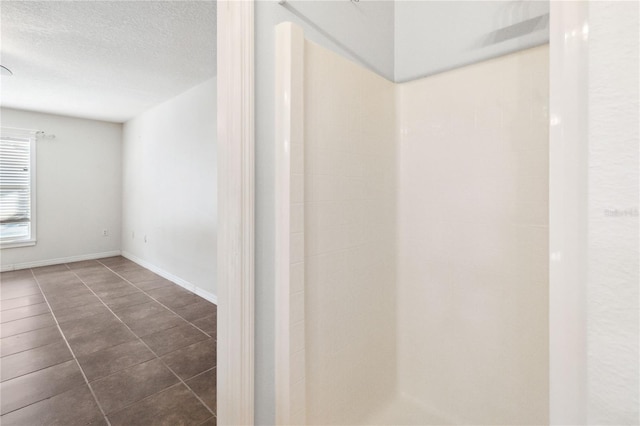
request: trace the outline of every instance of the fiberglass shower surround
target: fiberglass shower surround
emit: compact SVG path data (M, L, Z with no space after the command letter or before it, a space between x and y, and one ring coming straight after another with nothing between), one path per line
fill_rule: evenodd
M277 422L288 424L542 424L548 422L548 47L541 46L411 82L396 84L306 39L301 28L285 22L277 27L276 113L277 295L276 366Z

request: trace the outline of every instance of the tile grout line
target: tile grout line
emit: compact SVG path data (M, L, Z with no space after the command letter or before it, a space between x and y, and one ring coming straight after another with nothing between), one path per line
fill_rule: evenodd
M52 342L27 349L0 357L0 359L10 356L19 354L28 351L45 347L51 345L57 344L57 342ZM144 361L138 362L120 370L116 370L106 375L99 377L93 380L100 380L113 375L127 368L139 365L150 360L146 360ZM59 364L55 364L50 366L40 368L20 375L10 379L6 379L5 381L12 380L16 378L36 372ZM49 328L57 327L55 324L50 326L28 331L28 332L42 330ZM95 352L101 352L99 351L105 350L128 343L129 342L125 342L106 348L105 348ZM179 348L162 355L165 356L184 348ZM181 317L180 317L184 322L191 325L189 321ZM81 319L86 319L99 314L94 314ZM19 333L14 335L8 336L6 337L13 337L24 333ZM86 333L73 337L80 337L90 333ZM138 304L134 304L136 305L132 305L125 307L128 308L134 306L138 306ZM215 368L215 366L211 368L204 371L209 371ZM139 339L146 336L135 336ZM48 312L53 318L53 312ZM162 332L170 329L168 329L157 331ZM118 315L114 312L110 312L116 316ZM147 317L148 318L152 318L154 315ZM94 352L86 355L87 356L93 354ZM150 302L144 302L140 304L149 303ZM67 308L70 309L76 309L75 307L73 308ZM210 335L209 338L213 338ZM191 344L186 347L193 345ZM203 374L199 373L196 375ZM97 331L102 331L101 329ZM193 326L197 328L197 326ZM200 342L196 342L195 344ZM66 310L68 309L63 309ZM161 314L156 314L159 315ZM67 321L70 322L72 321ZM154 333L149 333L152 334Z
M125 325L140 342L146 347L147 347L152 355L160 360L166 368L170 371L177 377L180 382L180 384L184 384L187 389L195 396L197 400L203 404L208 410L212 415L213 417L208 418L205 422L217 416L213 410L199 397L187 383L183 380L157 355L146 343L129 328L127 324L122 321L116 313L112 311L110 307L106 305L102 298L95 293L80 277L74 270L70 268L65 264L67 270L73 273L83 285L89 289L100 301L119 321ZM110 268L103 264L102 264L114 274L122 278L131 285L136 288L156 302L161 305L174 314L181 318L184 322L193 326L207 336L207 337L212 338L212 336L205 332L195 325L190 321L184 318L165 305L158 301L152 296L148 295L145 291L141 289L119 274ZM47 313L50 313L54 317L56 324L49 327L45 327L35 330L39 330L56 326L60 331L63 338L68 347L70 348L66 341L66 337L59 326L59 324L52 309ZM136 401L121 408L118 411L122 410L134 404L156 395L174 386L173 385L168 387L146 397ZM133 367L142 364L151 360L146 360L127 367L121 370L115 371L112 373L95 380L100 380L122 371L127 368ZM218 367L214 365L214 367L210 368L191 377L186 380L190 380L212 370L216 369ZM75 355L72 350L71 351L73 358L79 366L80 369L87 384L89 383L82 369L82 367L76 359ZM103 412L102 408L97 400L97 399L90 386L89 386L93 396L102 412ZM31 403L10 412L23 408L41 401L37 401L33 403ZM34 371L26 374L28 374L48 368L53 366L49 366ZM167 355L183 348L179 348L174 351L172 351L162 355L163 356ZM46 345L42 345L35 348L27 349L28 350L35 349L41 347L48 346ZM47 304L50 309L50 305L47 300L45 300ZM44 292L39 293L45 298ZM37 281L37 283L40 289L42 288ZM16 377L17 378L25 375L21 375ZM15 354L19 353L25 351L20 351ZM31 271L34 276L35 278L35 274ZM130 306L136 306L135 304ZM29 331L35 331L34 329ZM74 308L68 308L71 309L76 309ZM197 342L193 344L200 343Z
M20 296L8 298L6 299L0 299L0 302L5 302L12 300L17 299L34 296L38 295L38 293L34 293L32 294L28 294ZM5 312L13 309L17 309L29 306L37 305L38 304L42 303L44 302L40 302L38 303L34 303L27 305L6 309L1 310L0 312Z
M76 363L95 401L97 406L106 422L108 426L112 426L106 415L106 414L101 406L91 385L88 380L88 379L67 339L60 326L53 310L49 302L47 297L44 293L37 277L34 272L32 268L29 268L40 290L45 301L51 312L51 314L60 333L64 341L72 355L73 359ZM65 264L65 265L69 271L71 269ZM86 286L86 284L82 283Z
M51 367L53 367L67 362L73 360L73 355L72 358L50 365L46 366L21 374L17 376L2 380L0 383L4 383L9 381L23 377L27 375L41 371ZM34 348L35 349L43 348L47 346L57 345L61 342L54 342ZM29 350L18 352L15 354L10 354L15 355L28 351Z
M166 365L155 352L150 349L143 340L129 328L127 324L123 322L121 318L114 312L111 309L95 292L92 288L90 288L76 272L67 266L68 270L71 271L84 286L89 289L90 292L108 309L110 313L128 329L136 339L140 341L146 348L150 350L150 352L166 366ZM153 396L171 387L171 386L165 388L146 397L139 400L133 402L122 407L118 410L116 412L124 409L151 396ZM108 425L111 424L105 412L101 406L97 398L94 393L94 397ZM81 370L83 375L89 386L89 382L82 368L78 361L78 365ZM136 364L131 367L150 361L149 360ZM167 367L173 374L177 376L171 369ZM107 376L103 377L100 379L103 379L111 375ZM117 371L120 372L125 370L125 369ZM60 330L63 335L64 338L64 333ZM193 392L190 388L188 389ZM179 381L181 379L178 377ZM90 386L91 391L93 391ZM118 373L114 372L113 374ZM66 342L66 336L65 339Z
M210 368L199 373L189 378L188 380L191 380L195 378L211 371L216 369L217 367L218 366L213 366L215 367Z
M44 329L53 327L56 325L49 325L47 326L41 327L26 331L2 337L1 339L3 339L16 336L27 333ZM52 311L49 312L53 317ZM42 315L46 315L47 313L42 313L44 314L39 314ZM2 323L5 324L9 324L7 323ZM50 306L49 309L51 309Z
M45 304L45 302L42 302L34 304L20 307L12 308L1 311L0 312L0 317L2 317L4 312L5 313L10 312L10 311L18 309L22 309L26 307L35 306L41 304ZM41 315L44 313L35 313L37 314L27 315L27 316L7 321L0 322L0 324L6 324L15 321L17 321L28 318L31 318L35 316ZM0 301L0 303L3 302L5 301ZM5 299L8 300L12 300L10 299Z
M5 309L1 309L0 312L5 312L14 309L24 308L25 307L32 306L45 302L39 302L35 303L31 303L26 305L19 306L14 308ZM0 300L0 304L2 303L6 303L12 300L19 299L21 298L35 296L33 295L28 295L24 296L19 296L17 297Z
M172 313L176 315L186 322L194 327L203 333L211 339L213 339L210 335L195 325L190 321L186 319L161 302L160 303L157 299L150 295L144 290L138 287L133 283L123 276L98 260L97 259L98 262L113 273L121 278L136 288L156 302ZM210 413L215 417L216 417L216 413L198 396L184 380L180 377L162 360L160 356L159 356L143 341L141 337L136 336L160 361L161 361L166 368L170 370L191 393L197 398L200 403L202 403L205 408L207 408ZM123 324L129 328L128 325L123 322ZM214 342L216 342L216 349L217 347L217 341L214 339ZM167 353L163 355L163 356L167 355L172 352ZM151 396L155 395L161 392L157 392L156 394L151 395ZM112 311L113 314L117 316L117 314L116 314ZM212 369L209 369L205 371L208 371ZM183 348L178 348L180 349L175 349L178 350ZM203 373L202 372L198 374L198 375ZM108 306L106 308L110 309ZM80 277L76 274L76 276ZM133 333L132 329L131 332ZM192 378L195 377L194 375ZM186 345L189 346L191 345ZM174 352L176 351L171 351Z
M24 349L10 354L4 355L1 356L0 359L19 354L30 350L42 348L56 343L57 342L53 342L49 343L43 344L33 347L33 348ZM48 327L42 328L37 329L22 333L18 333L18 334L5 337L6 338L18 336L22 334L28 333L32 331L35 331L44 330L48 328L53 328L57 326L55 324ZM40 370L36 370L34 371L38 371ZM44 367L47 368L49 367ZM28 374L30 373L25 373Z
M209 337L213 338L210 334L206 332L182 316L169 307L157 300L154 296L150 295L144 290L140 288L123 276L108 266L104 264L97 260L103 266L142 292L156 302L172 313L178 316L182 319L190 324ZM209 303L212 303L185 288L181 286L177 286ZM168 280L174 285L178 285ZM143 269L147 269L141 266ZM160 278L167 279L162 277ZM217 340L217 338L213 340ZM217 307L218 306L214 304Z
M214 416L215 417L211 417L207 419L203 422L198 424L198 426L204 425L206 423L210 420L212 419L216 419L216 420L218 419Z
M143 339L136 334L98 295L88 286L76 272L69 268L76 276L100 301L144 346L184 385L208 411L215 417L217 417L215 413L191 388L187 383L168 366L165 361L152 350ZM166 306L159 302L125 278L105 265L98 261L98 262L130 284L164 307L168 309ZM153 394L124 406L115 412L123 411L124 409L150 397L158 394L173 386L170 386ZM190 324L191 323L171 310L171 312ZM198 327L194 326L200 331L204 333L207 337L212 338L208 334L199 329Z
M92 380L93 382L107 378L119 373L128 368L134 367L154 359L153 358L138 362L137 362L121 369L112 372L106 375L98 377ZM72 358L67 360L31 371L2 381L2 383L12 380L37 372L59 365L74 359ZM96 353L129 343L133 341L121 343L82 356L89 356ZM186 379L189 380L211 370L215 369L217 367L213 367ZM161 356L168 355L185 348L183 347L167 353ZM50 345L59 344L57 343L51 343L49 344L40 346L33 349L42 348ZM204 341L200 341L186 346L187 347ZM155 353L151 352L154 357L158 357ZM29 350L27 350L16 353L18 354ZM96 331L99 332L104 331L104 329ZM142 338L136 336L137 340ZM80 336L86 335L84 334ZM27 405L31 405L32 403Z

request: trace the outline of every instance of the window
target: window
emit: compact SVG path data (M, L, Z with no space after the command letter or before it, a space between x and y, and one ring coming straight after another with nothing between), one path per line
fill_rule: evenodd
M36 131L2 128L0 135L0 246L4 248L30 245L34 245L36 240L35 201L35 151Z

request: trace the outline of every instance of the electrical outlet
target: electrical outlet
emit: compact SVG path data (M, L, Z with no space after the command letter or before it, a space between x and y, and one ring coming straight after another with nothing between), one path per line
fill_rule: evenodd
M103 229L102 234L103 237L107 237L109 234L108 229Z
M134 239L135 237L135 233L133 230L131 233L131 238Z

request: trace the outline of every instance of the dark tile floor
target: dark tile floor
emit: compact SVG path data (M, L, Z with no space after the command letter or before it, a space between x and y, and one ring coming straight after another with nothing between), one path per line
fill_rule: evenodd
M115 425L216 425L216 306L121 256L103 259L6 272L0 275L0 423L5 426L110 424Z

